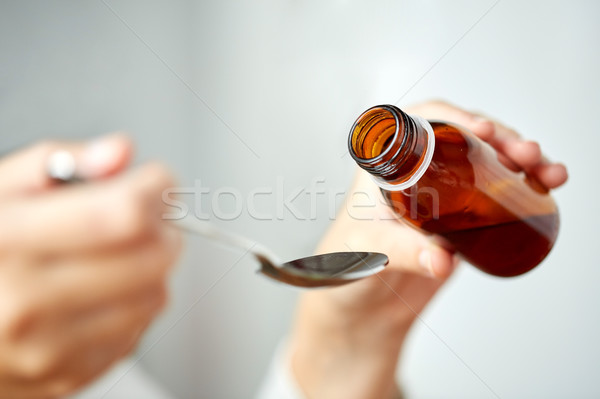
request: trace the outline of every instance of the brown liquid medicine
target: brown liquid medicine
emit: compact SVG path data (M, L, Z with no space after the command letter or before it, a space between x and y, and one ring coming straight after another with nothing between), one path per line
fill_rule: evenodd
M429 234L441 245L460 254L466 260L486 273L506 277L519 275L532 269L548 255L558 235L559 219L556 204L546 190L523 173L511 171L499 162L495 149L465 129L443 121L428 121L416 116L409 116L395 106L381 105L369 109L358 118L351 130L349 140L350 153L359 166L369 172L381 189L385 199L402 221L424 233Z

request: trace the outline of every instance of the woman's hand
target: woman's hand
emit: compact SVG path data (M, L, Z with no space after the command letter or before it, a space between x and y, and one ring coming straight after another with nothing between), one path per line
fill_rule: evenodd
M379 189L362 169L357 174L355 181L337 218L321 241L317 251L321 253L339 251L374 251L388 254L390 262L387 268L376 276L343 287L305 292L301 295L296 322L292 333L290 346L292 369L300 386L309 398L390 398L399 396L395 381L395 370L404 337L413 322L454 269L458 261L452 253L431 243L426 237L396 221L387 206L380 198ZM521 139L515 131L495 121L439 101L425 103L405 110L410 114L453 122L467 128L497 149L501 161L510 168L525 171L550 189L560 186L567 180L566 167L547 161L543 156L537 143ZM366 198L377 199L372 206L365 206Z
M0 398L19 398L58 397L71 392L97 376L134 348L141 334L165 303L167 275L180 250L180 234L159 220L164 206L161 202L161 192L174 182L162 165L148 163L129 172L123 172L131 157L131 143L121 135L112 135L87 145L68 143L44 143L0 159ZM78 174L90 182L71 185L58 185L46 176L45 167L49 156L57 150L69 150L77 160Z

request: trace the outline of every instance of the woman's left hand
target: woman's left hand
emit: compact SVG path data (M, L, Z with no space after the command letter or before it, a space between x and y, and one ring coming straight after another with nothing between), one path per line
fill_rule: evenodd
M452 253L431 243L427 237L397 221L381 198L378 188L364 171L359 171L338 217L320 243L317 252L322 253L340 251L373 251L388 254L390 261L388 267L377 275L343 287L305 292L301 296L290 345L292 369L300 386L309 398L390 398L399 396L395 380L395 371L403 341L410 327L426 305L451 274L459 260ZM409 114L416 114L426 118L446 120L466 127L497 150L501 161L509 168L525 171L550 189L561 186L567 179L566 168L561 164L549 162L543 157L538 143L521 139L516 132L499 123L440 101L435 101L422 104L406 110ZM367 198L372 206L364 206Z

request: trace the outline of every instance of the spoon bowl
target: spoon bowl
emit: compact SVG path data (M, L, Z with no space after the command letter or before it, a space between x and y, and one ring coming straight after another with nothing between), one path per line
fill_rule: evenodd
M278 265L274 265L267 259L257 256L261 266L260 272L268 277L287 284L305 288L343 285L375 274L383 270L388 262L388 257L382 253L362 252L336 252L301 258Z
M259 272L270 278L289 285L308 288L343 285L375 274L383 270L388 263L388 258L385 254L370 252L337 252L311 256L290 261L283 263L267 248L247 238L220 229L211 223L188 217L173 221L176 226L185 231L237 248L253 255L260 265Z

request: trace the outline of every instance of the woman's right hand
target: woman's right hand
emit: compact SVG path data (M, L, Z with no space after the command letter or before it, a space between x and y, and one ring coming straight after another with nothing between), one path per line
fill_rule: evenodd
M161 201L161 192L173 184L170 174L160 164L147 164L130 171L124 171L131 157L131 142L121 135L110 135L89 144L43 143L0 159L0 398L20 398L57 397L72 392L100 374L134 348L141 334L165 303L167 275L180 250L181 238L177 231L160 220L165 206ZM68 150L77 159L78 173L89 182L70 185L58 185L46 176L45 166L50 155L57 150Z

